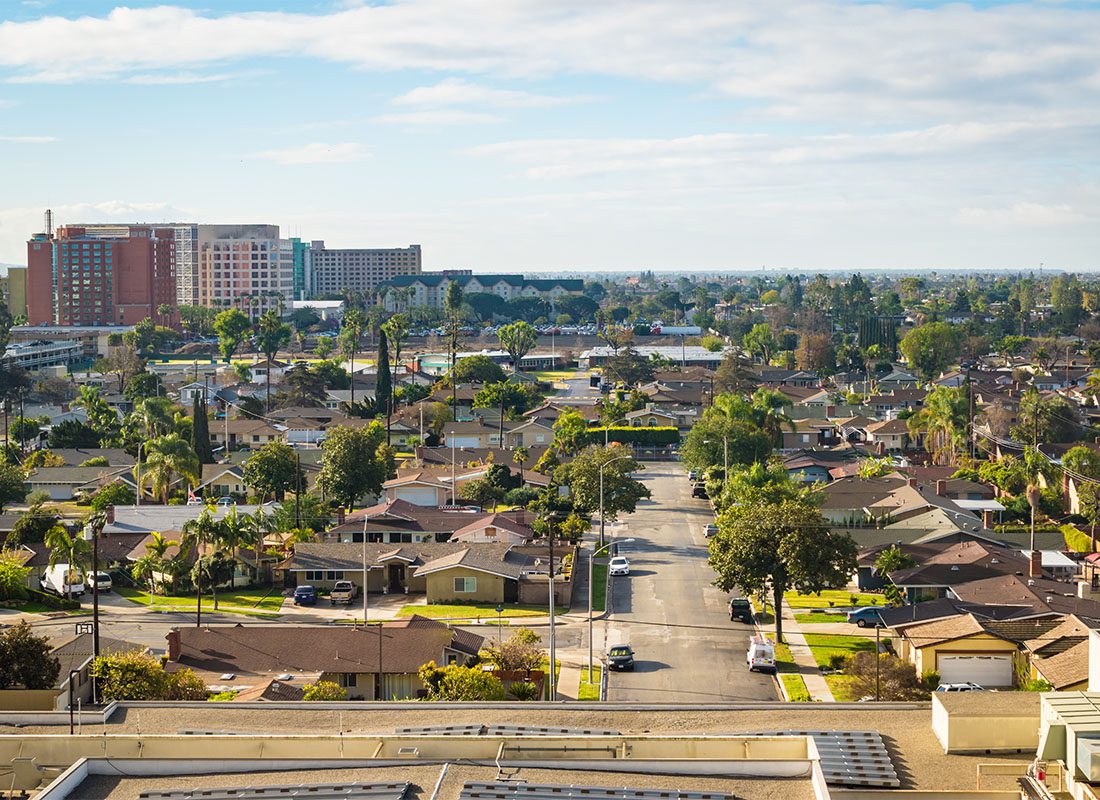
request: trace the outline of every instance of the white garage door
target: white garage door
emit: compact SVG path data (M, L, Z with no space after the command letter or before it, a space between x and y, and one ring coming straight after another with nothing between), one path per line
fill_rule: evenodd
M426 506L433 507L437 505L437 490L431 487L417 486L399 487L395 493L397 498L419 506Z
M941 683L957 683L971 681L985 687L1004 687L1012 685L1012 668L1011 657L1007 655L960 655L956 656L941 654L938 658L938 667Z
M448 444L453 444L454 447L461 448L475 448L479 447L479 437L475 436L461 436L455 435Z

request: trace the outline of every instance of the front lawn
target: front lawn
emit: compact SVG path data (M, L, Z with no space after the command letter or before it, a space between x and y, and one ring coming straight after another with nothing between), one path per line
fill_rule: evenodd
M547 382L562 381L586 377L588 373L576 370L550 370L548 371L537 371L529 373L541 381Z
M819 667L830 667L830 657L834 654L840 654L845 657L849 657L860 651L875 652L875 641L865 637L833 634L811 633L804 633L805 638Z
M795 614L795 620L799 623L842 623L846 621L846 615L842 613L828 613L821 611L811 611L811 612Z
M824 676L835 700L839 702L852 702L856 701L860 698L856 693L853 676L838 674Z
M218 609L234 613L254 614L268 616L279 613L284 599L279 591L260 588L229 590L218 593ZM132 602L154 609L183 612L196 610L196 598L191 596L173 596L153 595L145 591L130 587L116 586L114 590L121 596ZM213 599L211 595L203 594L203 610L213 611Z
M885 598L881 594L861 593L854 593L847 590L837 589L822 590L819 594L804 594L797 592L786 592L784 597L788 605L793 609L817 609L821 608L877 605L886 606Z
M433 619L490 620L497 620L496 604L485 603L461 604L430 604L408 605L399 609L396 616L402 618L416 615ZM549 611L547 607L523 605L506 605L500 616L504 618L548 616ZM554 609L560 614L569 609Z
M599 699L601 678L602 676L602 666L594 663L593 667L594 681L589 681L589 672L587 666L583 667L581 671L581 679L577 700L598 701Z
M794 661L789 647L786 643L776 644L774 633L767 633L767 638L772 642L775 654L777 673L798 673L798 668Z
M788 698L792 702L808 702L812 699L809 693L804 680L800 674L781 674L780 677Z

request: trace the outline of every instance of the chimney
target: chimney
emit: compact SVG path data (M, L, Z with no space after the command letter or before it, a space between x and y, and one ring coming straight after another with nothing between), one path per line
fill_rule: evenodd
M178 662L181 652L180 629L176 628L169 631L166 637L168 644L168 661Z
M346 517L346 510L342 506L337 509L336 513L337 525L341 525L345 523Z
M988 509L982 511L982 516L983 526L987 529L992 529L994 524L993 517L993 511Z
M1030 554L1030 558L1029 575L1032 577L1042 577L1042 566L1041 562L1042 558L1040 551L1032 551Z
M105 510L106 524L113 524L115 521L115 509L114 505L108 505Z
M917 488L917 479L913 477L909 477L906 484L910 487Z
M936 492L937 496L943 497L947 496L947 481L939 478L936 482Z

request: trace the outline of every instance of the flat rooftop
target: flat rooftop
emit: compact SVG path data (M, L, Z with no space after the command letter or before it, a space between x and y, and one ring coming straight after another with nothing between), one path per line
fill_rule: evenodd
M460 766L451 764L440 782L442 766L411 766L407 768L320 769L232 774L178 775L158 777L139 777L92 775L85 779L70 797L82 800L139 800L143 792L310 784L410 782L406 800L428 800L433 794L436 784L440 784L437 800L458 800L463 786L467 782L488 783L499 779L496 766ZM815 797L809 778L773 778L745 779L643 774L624 772L590 772L579 770L529 769L508 770L510 780L532 784L567 784L599 787L718 792L755 800L811 800Z

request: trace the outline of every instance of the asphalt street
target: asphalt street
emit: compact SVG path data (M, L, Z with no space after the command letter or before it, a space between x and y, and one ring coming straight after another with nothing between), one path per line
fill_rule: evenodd
M747 671L744 659L753 628L728 619L727 595L712 585L713 573L707 563L707 544L702 527L713 520L707 501L691 498L691 487L684 469L677 463L648 463L637 477L648 485L653 497L639 505L635 514L623 517L626 524L616 528L616 536L635 539L619 549L629 559L631 575L612 578L610 619L605 622L607 646L624 643L635 649L637 665L635 672L615 672L609 676L609 701L698 703L776 701L777 693L773 677Z

